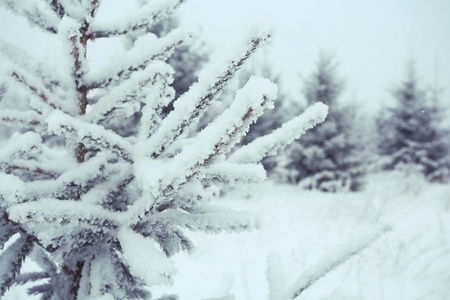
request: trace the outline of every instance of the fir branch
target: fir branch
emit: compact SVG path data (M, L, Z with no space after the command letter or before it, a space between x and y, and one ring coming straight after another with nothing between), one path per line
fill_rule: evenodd
M31 174L39 175L44 176L48 178L54 179L58 177L58 174L51 171L47 171L43 169L39 168L31 168L23 166L19 166L19 165L6 162L5 162L0 165L0 170L3 170L6 174L14 173L14 171L22 171Z
M52 276L56 274L58 269L56 264L52 260L42 247L34 247L32 253L31 251L30 258L37 264L38 264L41 269Z
M92 28L89 33L92 38L102 38L114 36L125 35L138 30L148 30L152 26L165 18L175 10L179 5L186 0L165 0L156 3L152 2L141 8L140 13L131 20L123 24L119 22L104 25L98 24L93 24Z
M57 111L56 111L47 119L49 130L57 134L63 134L72 138L81 143L88 143L98 147L101 149L112 152L128 162L132 162L132 145L123 138L112 131L108 130L101 126L94 124L90 124Z
M241 163L255 163L260 161L265 157L276 154L280 150L301 136L309 129L324 121L327 115L328 107L321 103L316 103L299 116L287 122L280 127L269 134L258 138L249 144L240 148L231 155L229 159L230 162Z
M42 81L42 85L48 87L50 89L61 86L60 78L58 77L58 73L56 73L47 66L36 59L28 55L25 51L6 42L0 38L0 51L3 56L8 59L8 61L12 63L21 69L29 76L33 76L34 78L38 78Z
M27 293L30 295L34 295L43 294L43 296L47 297L48 292L49 293L53 294L53 290L54 288L52 284L50 283L46 283L44 284L43 284L35 286L28 288Z
M0 296L3 296L7 289L14 284L15 278L20 273L20 269L24 260L32 248L34 239L32 236L28 236L24 234L22 234L16 241L0 254Z
M154 205L159 205L163 198L161 194L167 195L171 190L175 190L188 181L196 174L200 172L204 167L209 165L221 157L224 159L224 157L248 130L251 123L255 121L272 102L276 97L276 86L269 81L259 78L253 77L237 94L235 100L229 108L201 132L197 136L195 144L184 147L182 151L171 159L170 162L165 163L164 172L152 173L143 172L139 180L145 181L145 186L151 188L151 193L158 199ZM158 170L160 167L157 161L149 160L146 169L150 169Z
M6 212L2 210L0 210L1 215L0 218L0 250L3 250L4 246L4 245L13 235L19 231L18 229L9 219Z
M184 94L178 99L174 105L175 109L165 118L157 132L151 136L147 143L146 148L151 150L150 156L156 158L162 154L183 132L186 128L197 120L207 109L236 72L244 63L249 57L262 43L270 38L270 34L263 35L251 38L248 46L246 50L242 52L238 58L230 61L224 71L215 76L212 76L212 81L209 77L205 79L205 83L200 81L192 86L189 91Z
M147 66L144 70L140 70L133 73L128 80L123 81L122 83L112 89L105 95L101 97L93 107L91 111L86 115L85 120L95 123L103 121L107 117L132 95L139 94L139 97L137 97L140 101L145 102L155 110L168 104L172 98L164 99L162 95L172 94L168 90L172 80L173 70L167 64L160 62L154 62ZM143 100L148 98L148 101Z
M28 91L45 106L41 107L35 107L40 113L44 113L44 109L46 111L50 110L59 109L62 109L56 106L55 102L49 94L41 88L29 83L29 79L27 79L25 75L21 74L17 71L15 71L11 73L11 77L17 82L25 86Z
M21 111L4 109L0 111L0 120L6 123L10 126L18 125L19 126L26 129L29 128L33 129L36 131L42 131L46 129L45 119L39 114L33 111Z
M49 278L50 276L50 274L45 272L30 272L32 273L28 273L20 274L18 275L15 280L15 284L19 285L23 285L27 283L37 281L43 279Z
M35 149L41 145L42 141L41 137L37 134L33 132L27 132L11 139L6 145L0 148L0 167L3 163L7 163L16 158L28 154L31 150Z
M165 60L173 53L176 48L183 46L189 43L192 38L192 34L181 30L174 30L164 37L156 40L153 36L147 36L143 38L115 64L97 74L86 74L84 77L87 89L102 88L110 86L111 84L116 85L120 82L129 79L132 73L146 67L150 62L158 60ZM104 77L104 73L108 75L108 77Z

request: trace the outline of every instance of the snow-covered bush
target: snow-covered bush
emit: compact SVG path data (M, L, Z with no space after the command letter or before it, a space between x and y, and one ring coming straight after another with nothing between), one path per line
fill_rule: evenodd
M253 77L237 92L232 105L198 134L194 129L199 119L218 98L222 90L251 54L270 39L270 33L255 29L234 53L208 66L188 91L176 99L173 111L163 118L162 110L174 99L173 69L165 62L175 49L188 43L193 38L190 33L177 28L161 38L146 33L152 25L169 16L184 1L180 0L152 1L142 7L134 17L103 24L95 18L103 2L96 0L70 0L22 1L0 0L2 4L44 30L57 36L63 46L59 51L64 54L56 69L48 62L39 62L9 45L2 43L1 52L10 62L2 64L1 79L9 98L18 93L29 93L29 110L8 109L0 112L0 118L5 124L22 128L0 150L0 246L9 245L0 255L0 296L12 285L41 280L28 293L40 295L42 299L145 299L151 297L145 286L171 283L176 268L169 257L181 250L189 250L193 245L183 233L186 229L210 232L247 230L256 227L256 221L245 214L212 207L208 203L217 187L243 182L253 182L265 179L265 171L258 162L267 155L272 155L326 118L327 105L317 103L275 131L231 152L251 125L276 99L277 87L267 79ZM131 34L141 35L129 51L103 69L90 68L88 61L90 45L100 39ZM128 136L116 128L139 110L141 118L135 135ZM42 268L40 272L19 274L22 262L27 256L32 259Z

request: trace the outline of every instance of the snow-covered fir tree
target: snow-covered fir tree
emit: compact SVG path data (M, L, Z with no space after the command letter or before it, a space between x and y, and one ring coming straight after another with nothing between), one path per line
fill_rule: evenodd
M42 299L149 299L148 286L171 283L176 269L170 257L179 251L191 249L193 243L184 235L185 230L212 232L227 231L237 232L254 228L258 223L246 214L213 207L209 203L218 187L264 180L267 174L259 163L265 156L274 154L326 118L327 106L318 102L273 132L230 152L265 109L272 108L278 87L266 79L253 77L238 91L232 104L199 133L193 130L200 118L219 97L222 90L237 71L253 53L270 39L270 33L260 29L252 31L235 51L206 67L189 90L176 99L173 110L165 117L162 111L176 96L172 84L174 71L166 62L175 49L192 41L192 34L182 29L175 29L160 38L149 32L148 28L170 15L184 0L149 1L132 17L107 23L97 21L96 14L102 7L102 0L0 0L1 4L50 34L57 36L63 48L55 50L64 54L55 64L28 57L21 50L2 42L0 49L8 64L2 63L0 80L6 88L4 98L13 98L20 93L28 93L29 109L5 109L0 112L0 118L3 123L20 129L0 150L0 248L0 296L12 285L40 281L29 289L30 294L40 295ZM129 34L139 36L129 51L103 69L90 68L88 61L90 45L98 40ZM141 113L138 130L132 135L125 134L117 125L137 112ZM28 257L35 261L42 270L32 273L21 273L22 262Z
M361 186L361 177L363 173L362 162L361 142L358 140L354 124L356 111L356 107L351 105L345 105L339 102L339 98L344 85L336 73L337 64L332 56L321 53L314 72L306 79L303 91L305 97L309 105L318 101L322 102L328 105L330 109L327 121L311 130L301 139L289 146L283 159L278 162L277 170L283 180L299 183L306 189L316 189L331 192L342 190L358 190Z
M381 162L382 168L387 170L400 169L406 172L413 170L422 172L427 179L432 182L441 182L449 179L450 172L448 162L449 148L448 131L443 128L442 124L445 108L439 99L420 87L413 63L409 63L404 81L393 91L394 105L381 113L377 121L378 139L378 151L382 158Z

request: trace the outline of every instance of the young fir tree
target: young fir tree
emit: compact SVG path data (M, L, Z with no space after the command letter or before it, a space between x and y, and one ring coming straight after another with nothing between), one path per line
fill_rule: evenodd
M353 123L356 111L354 106L342 105L338 100L344 84L336 75L336 63L331 56L320 54L316 69L306 80L303 92L308 104L319 101L329 105L329 114L326 122L308 132L302 139L290 146L284 159L277 168L279 172L290 181L301 184L305 188L333 192L343 190L358 190L361 185L362 166L361 145L356 136Z
M385 170L402 169L406 171L410 169L419 169L430 182L441 182L448 179L449 171L447 161L449 153L448 131L444 130L441 125L444 109L437 97L430 97L420 86L413 65L409 64L405 80L394 90L393 95L396 103L377 119L378 141L378 152L383 157L382 166Z
M6 84L6 98L25 91L29 96L29 110L1 110L0 119L6 124L23 128L21 132L13 136L0 150L0 244L4 249L0 255L0 296L11 286L45 279L29 289L29 293L40 295L42 299L145 299L151 297L145 286L170 283L176 270L170 257L180 250L188 250L193 246L183 232L187 229L210 232L247 230L255 227L255 220L245 214L212 207L208 200L214 196L215 186L232 185L238 182L254 182L265 179L265 171L258 162L267 155L272 155L324 119L327 113L327 105L318 103L270 134L259 138L230 154L231 150L276 97L276 86L267 79L253 77L236 94L234 103L198 134L192 130L236 72L252 54L270 38L269 33L256 29L233 55L208 66L188 91L176 99L173 110L165 117L161 110L173 100L175 92L171 86L174 70L165 62L175 49L188 43L192 38L188 32L176 29L159 38L146 33L152 25L169 16L184 1L180 0L150 1L133 17L108 23L97 22L96 15L102 4L100 0L48 0L40 2L32 0L0 0L2 4L47 32L57 35L62 45L63 58L57 62L57 70L48 62L38 62L13 47L2 42L0 49L10 63L2 66L1 80ZM90 69L87 60L91 43L99 39L129 35L142 35L128 52L102 70ZM134 113L140 111L139 129L135 134L125 137L114 130L116 125ZM21 273L21 264L26 257L33 259L42 269L34 273ZM48 138L58 134L61 139Z

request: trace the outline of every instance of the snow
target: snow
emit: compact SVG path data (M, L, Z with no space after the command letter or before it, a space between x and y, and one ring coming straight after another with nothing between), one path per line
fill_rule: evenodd
M218 201L219 205L257 214L262 219L260 229L248 233L211 235L186 232L197 248L189 255L184 253L174 256L179 273L174 278L175 285L170 289L152 288L154 295L170 291L178 294L181 299L201 299L233 295L235 300L260 299L269 299L269 287L286 287L307 275L318 272L332 260L339 258L341 254L372 240L365 248L337 266L315 282L296 299L369 299L379 300L402 299L445 299L449 297L448 284L450 260L450 202L448 185L432 185L415 176L401 177L397 174L385 173L370 177L370 184L364 192L330 194L319 192L305 191L296 186L275 184L268 182L254 186L247 185ZM273 278L279 281L267 281L267 269L269 265L272 270ZM276 299L277 291L270 291L272 299ZM391 229L383 234L386 225ZM267 266L267 259L273 262Z
M173 283L173 276L177 271L172 260L166 257L164 253L160 250L158 244L153 239L144 237L127 228L122 228L119 232L118 237L123 249L123 255L126 261L129 265L132 272L140 277L150 286L163 284L168 285Z

